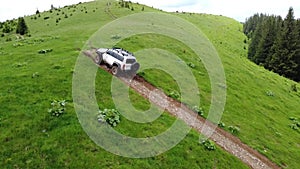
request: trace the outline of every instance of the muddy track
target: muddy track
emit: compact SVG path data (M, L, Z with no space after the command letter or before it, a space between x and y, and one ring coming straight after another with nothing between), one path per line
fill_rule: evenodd
M201 134L206 135L206 133L202 133L202 129L205 123L205 119L199 116L186 106L175 100L167 96L161 91L156 88L141 77L136 75L132 80L126 79L128 78L118 77L122 81L151 102L164 109L172 115L183 120L186 124L195 129ZM281 167L279 167L264 156L255 150L243 143L236 137L227 132L211 123L206 124L206 130L214 130L214 132L209 138L215 142L218 145L228 152L232 154L238 158L250 167L256 169L265 169L272 168L276 169ZM94 59L96 56L95 50L90 50L82 53L92 59L95 63ZM110 73L110 70L105 66L101 64L100 68L105 70Z

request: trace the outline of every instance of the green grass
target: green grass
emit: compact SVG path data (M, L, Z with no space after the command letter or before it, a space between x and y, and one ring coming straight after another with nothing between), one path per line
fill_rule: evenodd
M111 16L105 13L106 3L101 1L81 4L72 9L67 7L57 11L41 13L41 17L30 16L25 18L30 30L31 37L18 40L14 34L8 34L0 38L0 105L0 139L2 143L0 149L0 168L170 168L248 168L238 160L218 147L216 151L209 151L199 144L199 134L192 130L184 140L171 150L156 157L143 159L133 159L116 156L103 150L90 140L81 127L73 107L72 94L72 75L75 63L81 49L92 34L100 27L113 20ZM282 167L299 168L299 147L300 133L291 129L289 117L300 117L299 111L300 93L291 91L291 85L295 83L257 66L246 59L247 45L243 43L245 37L242 32L242 25L232 19L220 16L200 14L175 14L193 23L203 31L216 48L224 65L227 82L227 101L222 120L227 126L237 126L241 129L237 135L242 141L262 153ZM175 54L187 63L193 63L196 67L191 69L199 85L201 105L207 113L210 105L211 93L208 75L203 65L189 48L180 42L164 36L150 34L146 34L123 40L119 45L133 52L146 48L158 48L167 50ZM127 135L134 137L154 136L164 131L173 124L175 118L164 112L161 117L149 124L138 124L123 118L116 130ZM100 109L109 108L114 108L110 88L111 75L99 69L96 80L96 95ZM171 76L158 70L148 70L140 73L147 81L164 90L168 94L174 90L178 90L178 86ZM67 112L58 118L51 116L47 111L51 107L50 103L56 99L64 99L68 101ZM142 6L134 5L134 11L120 7L113 2L110 10L115 16L120 17L141 11ZM130 98L136 108L140 110L148 110L149 102L131 90ZM39 50L53 49L53 51L45 54L38 54ZM146 6L145 11L157 11ZM9 36L13 40L9 42L4 42ZM270 90L275 96L266 95ZM50 17L46 21L43 17ZM58 18L62 19L56 24ZM69 18L64 18L66 13Z
M16 38L13 33L5 35L0 41L1 45L0 52L0 80L0 124L1 132L0 139L2 143L0 149L0 168L176 168L211 168L215 167L222 168L248 168L236 158L219 148L214 151L208 151L198 142L199 136L194 130L179 144L171 150L156 157L141 159L133 159L117 156L105 151L92 142L82 129L75 112L72 97L72 78L75 63L81 49L92 34L101 26L113 20L113 18L104 12L106 2L93 2L79 5L74 8L64 8L57 11L42 13L36 20L31 16L25 18L30 30L31 37L23 39ZM154 136L164 131L173 124L175 118L164 112L158 120L148 124L137 124L124 118L116 130L129 136L137 137ZM99 69L96 83L102 81L101 85L97 85L96 94L100 109L109 108L114 108L111 98L110 85L111 75ZM59 117L54 117L48 112L51 102L58 99L68 101L66 112ZM131 90L130 97L135 107L141 110L149 109L149 102ZM132 14L131 10L119 8L114 2L111 7L112 13L119 17ZM53 51L40 55L37 51L51 49ZM141 6L134 5L136 13ZM154 11L154 9L145 7L145 11ZM7 37L12 38L11 42L5 42ZM64 18L64 14L68 14L68 18ZM51 17L45 21L44 17ZM56 24L58 18L62 19Z

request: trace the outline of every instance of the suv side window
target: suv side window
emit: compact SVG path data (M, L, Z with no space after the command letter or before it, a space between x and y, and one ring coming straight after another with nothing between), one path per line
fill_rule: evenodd
M122 62L124 61L124 57L121 56L112 51L108 51L107 53L113 57L117 59Z

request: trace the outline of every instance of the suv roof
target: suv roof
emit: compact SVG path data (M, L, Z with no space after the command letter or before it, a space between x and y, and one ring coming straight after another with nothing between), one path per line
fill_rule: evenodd
M119 48L114 48L109 50L106 52L119 60L124 61L124 59L135 59L135 58L132 53L129 52L123 49Z

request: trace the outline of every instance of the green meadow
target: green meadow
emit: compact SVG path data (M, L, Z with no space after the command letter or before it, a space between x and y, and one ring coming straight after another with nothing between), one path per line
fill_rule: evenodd
M199 142L199 133L193 130L180 143L170 150L156 157L140 159L134 159L117 156L104 150L92 141L82 128L79 122L74 108L72 96L72 79L77 58L90 37L101 27L117 18L140 12L163 12L156 9L137 4L129 3L130 9L122 7L117 2L113 2L109 5L103 1L97 1L69 6L35 15L24 17L30 31L30 36L20 37L13 33L6 34L0 38L0 141L0 164L1 168L249 168L241 161L218 146L212 152ZM226 78L226 84L222 84L227 90L226 106L222 118L223 128L229 132L233 132L229 126L239 128L238 132L232 133L243 142L267 157L278 165L284 168L299 168L300 129L297 129L296 118L300 119L299 105L300 101L300 91L299 84L266 70L262 67L256 65L247 59L247 37L243 34L242 24L230 18L205 14L171 13L192 23L202 31L215 47L223 64ZM116 44L134 53L145 48L159 48L174 53L188 64L198 84L201 107L204 111L204 117L207 117L210 106L211 97L211 86L208 74L203 64L196 54L186 45L172 38L161 35L151 34L144 34L127 38ZM176 119L165 111L158 119L150 123L143 124L135 123L121 117L121 122L115 129L121 133L133 137L149 137L154 136L168 129ZM157 69L138 72L148 82L161 89L169 96L174 97L174 93L180 93L178 85L170 75ZM95 93L100 109L115 108L111 95L111 86L112 76L100 68L97 73ZM135 107L139 110L147 110L150 106L150 102L130 89L130 99ZM57 117L48 112L54 100L66 100L66 111ZM44 54L39 51L49 51ZM97 111L94 118L97 120ZM296 85L297 91L292 87Z

